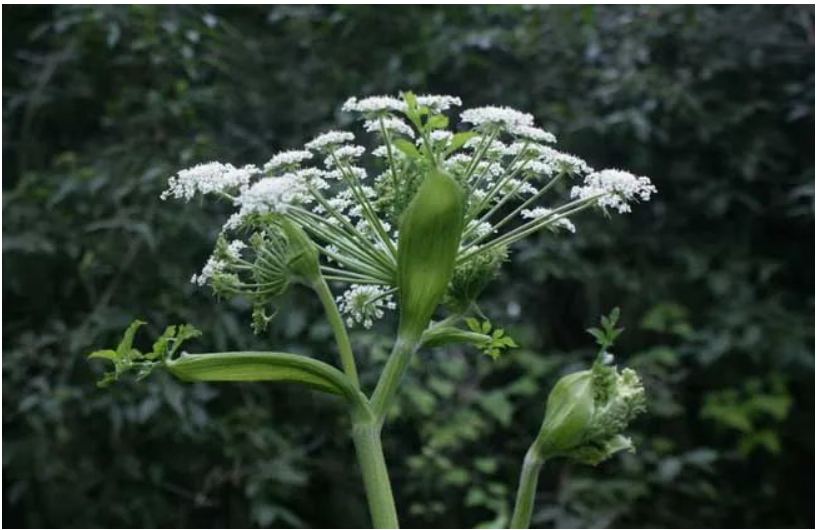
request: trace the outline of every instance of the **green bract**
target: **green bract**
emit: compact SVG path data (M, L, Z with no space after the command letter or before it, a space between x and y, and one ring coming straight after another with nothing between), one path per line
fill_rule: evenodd
M400 316L399 335L417 340L427 326L435 310L445 294L453 272L462 230L463 210L462 191L450 176L438 170L431 170L404 214L399 234L398 257L398 276L400 303Z

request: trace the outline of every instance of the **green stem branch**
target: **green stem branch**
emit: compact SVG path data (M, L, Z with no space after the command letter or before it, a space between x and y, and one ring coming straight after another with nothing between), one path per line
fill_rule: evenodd
M514 510L510 525L510 528L529 528L534 504L537 487L538 477L544 461L537 453L533 447L530 447L525 457L521 473L518 491Z
M379 379L370 401L378 424L382 424L389 408L395 398L402 378L418 346L418 340L407 340L399 336Z
M375 422L366 422L362 423L354 423L352 429L352 435L361 471L373 526L377 528L399 528L397 514L380 438L380 425Z
M321 301L334 334L344 372L356 388L360 387L358 375L354 356L347 331L334 299L325 279L320 276L311 285L317 294Z

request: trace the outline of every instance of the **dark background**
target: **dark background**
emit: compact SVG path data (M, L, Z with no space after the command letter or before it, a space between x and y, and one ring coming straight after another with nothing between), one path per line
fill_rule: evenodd
M522 456L540 424L548 390L559 375L591 361L593 341L583 331L616 304L622 307L626 331L614 353L645 376L650 408L631 430L639 449L593 469L557 462L544 469L534 519L535 526L786 527L812 525L814 496L814 11L812 7L49 7L3 7L3 506L6 526L356 526L369 524L344 414L336 400L292 387L271 385L182 385L163 375L101 391L93 385L103 366L86 362L83 353L114 343L135 316L151 322L150 335L171 323L190 322L205 331L194 351L264 347L306 353L333 362L330 332L314 299L294 289L268 335L253 337L246 306L216 300L187 281L205 260L226 212L217 206L162 203L157 199L170 173L204 160L262 164L279 148L297 147L322 129L350 125L338 109L347 96L412 91L460 95L467 106L501 103L532 112L566 149L598 167L619 167L652 177L660 193L629 216L583 216L576 237L540 236L514 248L514 259L484 298L483 309L524 346L497 362L460 348L420 353L401 395L400 412L385 429L385 446L403 525L424 527L492 525L510 508ZM392 327L354 335L365 383L371 385L382 364Z

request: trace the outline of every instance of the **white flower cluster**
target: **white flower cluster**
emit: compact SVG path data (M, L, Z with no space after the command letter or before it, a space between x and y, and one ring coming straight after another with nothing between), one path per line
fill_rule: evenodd
M366 151L363 146L351 145L342 145L337 148L327 157L326 157L324 162L326 167L331 168L346 162L348 163L361 157Z
M248 260L258 259L259 232L266 242L266 218L255 215L275 213L299 225L315 242L322 255L322 272L328 281L353 285L337 300L349 324L369 327L395 305L392 298L396 288L399 223L403 212L431 165L445 170L464 191L463 229L456 266L506 252L507 247L544 228L573 234L575 226L568 217L595 205L620 212L630 212L630 203L649 200L656 190L649 179L618 170L593 171L583 159L554 149L555 135L537 126L532 115L508 107L490 106L464 110L460 115L462 127L447 129L443 113L462 104L459 97L444 95L424 95L404 99L391 96L352 97L344 103L342 110L359 114L366 132L373 133L376 146L370 151L355 143L354 133L332 129L310 140L303 149L282 151L272 156L262 169L211 162L180 171L169 180L169 188L161 195L188 201L197 194L214 194L229 200L236 209L222 229L244 239L257 236L250 257L241 257L247 245L240 239L221 244L193 283L219 287L214 275L223 278L222 287L232 289L272 289L255 278L234 284L223 272L242 275L253 268ZM583 177L583 183L571 189L569 200L549 208L542 205L548 195L564 191L563 180ZM413 104L423 108L409 113Z
M353 133L346 131L338 131L332 130L321 134L305 145L307 149L315 151L322 151L337 145L352 141L356 138Z
M489 106L477 108L465 110L461 114L461 118L463 122L472 124L478 127L491 126L498 126L510 131L523 130L527 128L534 127L534 118L531 114L518 111L509 107Z
M384 287L372 285L353 285L341 296L337 297L337 303L342 314L348 315L347 324L351 327L356 323L362 324L367 329L371 328L374 321L382 318L387 310L394 310L396 306L391 293Z
M604 209L610 208L622 213L627 213L632 210L628 203L640 200L645 202L649 201L651 197L657 190L648 177L638 177L626 171L611 169L607 169L589 175L585 177L583 186L576 186L571 189L571 198L586 199L598 196L597 204Z
M554 143L557 141L555 135L549 132L537 127L524 125L520 125L511 129L511 133L518 137L535 142L546 143Z
M284 213L290 205L300 204L310 199L305 179L294 173L289 173L280 176L259 180L237 198L236 203L240 206L239 215L240 219L251 214L261 214L274 212L279 213Z
M237 168L230 164L225 164L217 162L209 162L179 171L175 176L170 177L168 189L161 194L161 199L165 200L169 198L181 199L187 201L191 200L197 193L203 194L225 193L246 187L252 178L260 172L257 167L249 165L241 168Z
M313 154L309 151L303 150L291 150L289 151L283 151L275 155L265 164L263 168L265 172L272 172L279 169L284 168L296 167L305 161L313 158Z
M452 106L461 106L463 101L458 97L447 95L421 95L417 97L417 102L419 105L428 107L438 112L448 111Z
M388 112L402 112L407 108L406 104L403 100L389 96L372 96L359 99L351 96L342 106L342 111L347 112L356 112L366 114L376 114Z
M205 285L214 275L223 271L227 266L226 262L215 257L211 255L199 275L194 274L191 278L190 282L201 287Z
M415 133L411 127L404 121L398 118L388 117L389 118L382 119L368 120L364 122L364 130L370 132L381 133L381 128L391 133L407 136L411 138L415 138Z

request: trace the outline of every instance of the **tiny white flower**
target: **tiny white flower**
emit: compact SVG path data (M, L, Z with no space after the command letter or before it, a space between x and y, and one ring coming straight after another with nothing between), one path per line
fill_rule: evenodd
M215 275L223 271L226 267L227 263L211 256L206 263L202 270L200 275L195 275L191 278L191 282L196 284L199 286L203 286Z
M226 249L226 253L232 260L237 260L241 259L241 252L247 247L246 243L240 240L232 240L228 245Z
M482 238L487 235L494 231L493 225L488 222L480 222L476 219L472 219L466 226L465 233L469 233L472 232L474 236Z

